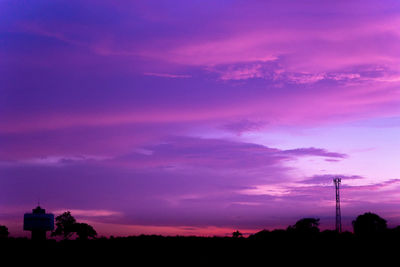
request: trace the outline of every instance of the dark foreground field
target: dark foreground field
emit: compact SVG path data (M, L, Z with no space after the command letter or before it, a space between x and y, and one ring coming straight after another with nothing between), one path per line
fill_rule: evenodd
M375 262L386 266L385 262L395 259L393 263L397 265L400 249L399 234L392 232L388 232L380 236L358 237L349 232L338 234L333 231L327 231L310 234L296 234L278 230L273 232L263 231L246 238L218 237L187 237L139 236L107 239L101 238L90 240L70 240L62 241L48 240L44 242L34 242L28 239L17 239L11 238L1 241L1 256L3 261L10 260L14 264L5 266L14 266L20 263L34 263L45 266L66 264L70 265L83 264L105 264L113 266L129 265L145 266L157 264L177 264L189 266L195 265L224 264L238 264L248 266L277 266L287 263L305 263L319 266L324 265L349 263L362 264Z

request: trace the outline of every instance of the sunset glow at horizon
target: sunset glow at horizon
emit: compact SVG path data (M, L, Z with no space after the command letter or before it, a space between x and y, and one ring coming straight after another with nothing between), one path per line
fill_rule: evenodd
M0 183L0 224L9 227L11 236L28 236L22 229L22 216L40 203L43 208L58 215L68 210L79 220L90 223L101 236L122 236L143 234L223 236L238 230L247 235L263 229L284 229L304 217L320 218L320 229L335 229L335 192L332 178L342 177L341 200L343 229L352 231L351 223L360 213L373 212L386 219L390 228L400 224L400 1L333 1L302 0L258 1L163 0L145 1L20 1L2 0L0 4Z

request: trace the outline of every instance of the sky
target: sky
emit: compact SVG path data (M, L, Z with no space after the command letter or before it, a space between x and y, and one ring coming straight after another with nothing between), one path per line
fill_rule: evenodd
M150 234L177 235L230 235L235 230L250 234L265 229L284 229L304 217L321 218L321 229L335 229L335 192L332 178L341 176L341 202L343 229L352 231L351 222L361 213L374 212L387 220L390 228L400 224L400 2L396 0L377 1L253 0L56 1L52 0L20 1L0 0L0 224L7 226L14 237L28 235L22 229L22 216L38 204L56 216L67 210L79 221L90 223L103 236Z

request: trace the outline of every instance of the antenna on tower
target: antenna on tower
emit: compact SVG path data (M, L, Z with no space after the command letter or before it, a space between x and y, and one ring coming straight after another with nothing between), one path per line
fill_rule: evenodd
M341 217L340 202L340 190L341 178L334 178L333 181L335 186L336 196L336 231L339 233L343 232L342 231Z

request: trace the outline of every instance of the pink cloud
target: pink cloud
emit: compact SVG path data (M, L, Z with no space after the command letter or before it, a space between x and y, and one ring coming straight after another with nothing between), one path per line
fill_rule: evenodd
M264 16L255 8L259 4L251 3L248 7L253 15L238 11L239 4L233 4L228 8L220 11L220 15L225 18L226 22L213 18L219 32L215 33L206 28L201 28L196 36L183 34L175 35L173 29L163 36L163 49L160 49L159 41L152 38L135 39L134 36L119 36L115 29L133 27L127 20L122 24L106 26L101 32L91 24L85 25L57 21L57 25L27 21L19 29L28 32L57 39L72 45L86 46L95 53L112 56L138 56L192 66L212 66L251 62L263 62L278 61L287 72L298 73L306 72L315 75L322 72L330 72L365 65L384 65L398 71L398 54L395 48L399 38L399 19L395 14L383 15L382 10L369 10L367 15L363 14L356 17L338 7L331 7L336 17L333 21L320 20L316 23L309 24L309 14L315 12L326 12L326 5L319 3L309 10L299 5L299 12L290 17L286 16L287 9L284 3L274 6L266 3L261 5L260 10L270 10L270 19L276 19L278 23L270 25ZM232 72L231 77L256 76L255 69ZM156 21L165 20L177 28L181 27L170 21L171 17L161 12ZM358 10L365 9L365 4L357 4L350 9ZM122 17L130 10L124 11L117 9ZM153 21L154 15L149 15L147 23ZM232 20L232 14L238 16L237 20ZM227 73L223 79L230 77ZM144 9L147 14L149 9Z
M264 74L261 70L261 64L258 64L247 67L246 66L239 69L232 70L228 70L222 74L221 75L220 79L223 80L241 80L253 78L264 78Z
M250 29L242 29L233 34L227 29L230 34L214 40L207 39L201 41L195 39L193 43L187 42L180 46L171 47L168 53L158 54L154 51L144 53L149 56L157 57L177 63L189 65L215 66L223 64L231 64L261 61L265 62L279 60L286 71L297 73L308 72L315 75L319 72L335 71L363 65L386 65L396 69L396 59L397 55L394 45L398 42L399 36L398 27L399 21L396 16L389 16L385 18L378 17L379 23L366 18L360 22L347 17L344 19L353 26L343 23L336 25L322 22L320 27L310 26L304 23L298 27L293 26L298 22L302 23L302 18L297 17L276 28L268 27L262 24L254 26ZM244 71L235 70L231 73L231 77L239 77L250 72L255 76L255 69ZM375 44L382 38L391 38L393 42L383 44L386 48ZM366 41L371 46L362 46ZM221 77L230 77L227 73ZM388 25L384 27L375 25ZM255 21L261 19L256 17Z
M302 94L297 94L282 96L278 95L260 96L256 99L246 99L240 102L233 101L222 106L190 108L176 106L168 108L147 107L140 110L105 112L101 113L95 112L75 114L41 114L19 118L10 117L0 122L2 126L0 131L5 133L30 132L48 130L63 129L73 127L89 127L112 126L146 123L183 123L196 122L203 123L215 121L231 120L240 117L264 116L270 127L283 124L296 125L308 125L326 123L331 123L335 121L350 121L355 119L382 116L395 116L400 112L396 103L400 102L395 86L383 86L379 84L374 83L365 85L329 86L323 90L312 89ZM282 109L282 106L292 107L289 109Z
M112 68L97 70L103 76L143 75L170 78L164 80L186 80L188 84L171 86L182 86L171 94L181 95L185 88L191 88L194 105L182 107L185 101L166 99L155 103L151 101L168 96L169 91L163 88L164 84L156 84L157 89L142 100L146 86L134 86L136 80L129 80L125 84L132 84L132 95L122 94L123 99L138 99L139 105L131 104L119 109L118 103L114 103L109 111L88 108L75 112L71 109L48 112L39 112L34 107L18 117L13 114L0 120L1 132L16 132L50 130L74 127L95 127L148 122L163 123L219 121L224 125L226 120L236 120L241 117L261 117L273 125L321 124L339 120L347 120L386 115L398 115L400 111L396 107L399 98L396 91L399 81L398 56L399 20L395 14L382 15L382 9L364 11L369 15L353 16L338 7L330 7L336 16L333 21L323 20L310 24L308 13L326 12L327 5L317 4L310 10L300 6L293 16L287 17L285 4L277 5L251 3L244 9L253 11L248 14L238 11L242 9L241 4L232 4L227 8L219 9L221 20L213 18L210 22L217 30L200 27L195 37L191 31L176 31L181 25L167 11L139 8L148 15L141 17L141 23L151 28L153 22L167 20L171 28L160 37L142 35L140 30L131 35L121 34L122 30L132 28L129 20L107 25L100 29L87 21L70 23L61 19L51 23L26 19L21 23L13 24L12 31L26 33L31 37L41 37L52 38L69 45L71 50L65 51L50 42L51 51L61 51L50 56L35 50L38 55L29 54L35 67L43 60L52 68L59 62L67 62L72 66L84 66L88 69L92 69L90 62L97 66L107 66L111 62L122 67L114 72ZM114 80L109 87L103 88L98 84L87 86L105 92L118 92L118 81ZM72 58L70 52L83 47L94 53L82 59L82 54ZM209 81L209 73L215 74L213 83L194 89L192 82ZM271 17L277 19L276 24L270 24L258 10L269 10ZM128 16L130 11L111 6L110 8L123 17ZM212 98L213 89L220 86L221 81L225 84L218 97ZM239 95L236 83L256 83L258 79L265 80L265 84L243 84ZM220 99L209 107L206 99ZM175 78L202 77L194 81ZM232 20L232 13L239 16L237 20ZM82 82L71 85L79 89ZM235 88L237 93L226 93ZM35 84L34 88L41 88L41 84ZM121 69L127 72L121 75ZM258 90L266 87L270 90ZM280 92L286 87L286 93ZM58 102L69 102L62 99Z

